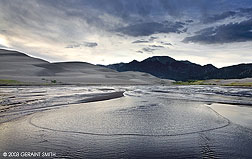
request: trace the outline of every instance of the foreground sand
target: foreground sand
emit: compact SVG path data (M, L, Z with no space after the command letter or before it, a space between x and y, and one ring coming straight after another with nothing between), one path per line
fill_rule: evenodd
M251 106L241 106L226 104L219 104L215 103L209 106L218 113L227 118L234 123L241 125L252 130L252 110Z
M63 107L71 103L73 104L76 103L85 103L102 101L119 98L125 96L123 95L124 91L121 91L109 90L109 92L103 91L97 92L88 92L84 90L80 90L79 92L81 92L80 96L76 100L70 99L68 98L73 98L75 97L71 97L77 93L79 93L77 91L71 92L66 91L61 94L58 93L61 93L54 90L58 90L53 88L50 90L51 89L40 90L42 89L33 90L33 92L25 92L32 90L32 88L23 92L21 91L17 93L25 93L25 95L24 96L20 95L11 101L9 97L13 98L17 94L13 93L0 93L1 100L0 101L0 123L2 123L31 114L42 111L58 108ZM69 97L65 94L65 93L69 93ZM51 93L47 93L50 91L55 91ZM58 98L58 102L54 100ZM45 93L45 91L49 91ZM37 103L35 102L38 101Z
M122 98L122 92L110 93L99 97L89 98L88 103L76 104L36 113L0 125L0 153L7 152L52 152L53 155L64 158L165 158L250 158L252 155L250 149L252 145L252 132L249 127L243 124L240 125L239 120L246 121L241 118L233 119L223 114L217 109L211 109L218 105L207 106L201 102L161 98L156 95L141 92L138 88L134 94L127 92ZM244 113L244 109L236 109L238 114ZM229 108L224 106L222 110ZM251 121L249 116L247 122Z

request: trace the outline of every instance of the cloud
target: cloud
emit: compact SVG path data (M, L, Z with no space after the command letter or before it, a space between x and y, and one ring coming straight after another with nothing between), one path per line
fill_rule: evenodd
M241 42L252 41L252 19L244 21L243 21L239 23L230 23L230 24L213 27L210 27L197 32L197 35L189 37L187 37L182 41L185 42L192 42L210 44L222 43Z
M158 39L158 37L153 37L152 35L148 40L140 39L132 42L133 44L138 43L147 43L152 42L156 39Z
M203 23L211 23L221 20L231 17L235 16L237 13L238 12L230 11L226 11L228 12L224 12L220 14L216 14L212 16L208 17L203 20Z
M77 43L68 45L64 48L78 48L84 46L84 47L88 47L92 48L98 46L98 44L94 42L85 42L81 43Z
M98 46L98 44L94 42L86 42L85 41L84 46L89 47L94 47Z
M172 44L167 42L161 42L163 41L159 42L164 45L171 46L172 46Z
M153 41L157 39L159 38L157 37L153 37L152 35L149 39L149 41Z
M176 17L183 15L183 11L188 9L189 11L192 7L195 9L204 10L208 7L216 7L216 3L217 5L222 3L217 0L210 0L212 1L206 0L108 0L78 0L76 5L72 4L72 1L66 0L61 0L61 6L67 7L71 7L80 8L86 7L99 10L105 13L111 14L126 20L127 21L133 21L137 18L144 19L155 19L155 17L151 17L153 14L161 16L165 16L168 15ZM55 4L56 7L59 2L55 0L53 2L49 2ZM223 7L223 5L218 5L217 7Z
M232 44L222 45L223 49L208 46L203 44L197 45L186 45L180 41L188 36L199 35L203 34L207 37L206 33L196 32L204 28L209 28L213 26L225 24L236 21L237 22L252 18L252 1L250 0L155 0L70 0L35 0L31 1L13 0L0 0L0 36L7 41L0 43L0 44L25 52L37 57L41 57L53 61L60 61L79 60L94 63L110 63L122 61L126 62L134 59L141 60L154 52L161 55L177 56L186 57L192 54L203 57L210 56L213 52L217 52L222 55L230 54L230 52L237 52L237 61L241 61L240 52L251 52L251 45L246 47L242 47L237 51L232 50L236 48L229 49ZM201 24L204 22L198 20L204 17L210 17L220 23L210 23ZM227 13L231 11L236 12L234 20ZM206 43L192 38L187 41L194 41L200 43ZM80 49L68 49L70 48L82 48L86 51L80 54ZM157 46L162 46L166 48L170 48L170 52ZM218 27L209 30L214 33ZM199 49L204 47L205 54ZM216 36L221 33L212 34ZM191 34L182 33L181 32L187 32ZM173 43L175 47L170 47Z
M144 40L137 40L132 42L133 44L136 43L148 43L150 41Z
M186 23L193 23L194 21L190 19L191 20L186 20Z
M152 52L156 50L156 49L151 48L147 47L142 49L144 52Z
M240 13L242 13L248 15L250 17L252 17L252 8L241 8L239 9Z
M164 46L158 45L149 45L149 47L156 48L164 48Z
M148 47L142 48L142 52L141 50L142 54L144 52L155 52L153 51L158 50L166 47L159 45L149 45ZM140 52L139 51L139 53L140 53Z
M226 11L222 13L218 14L213 14L215 15L208 16L203 19L203 23L207 24L212 23L214 23L228 18L232 18L239 17L239 18L244 17L252 18L252 8L239 8L239 9L232 11Z
M130 36L136 36L134 37L141 36L148 36L153 34L162 33L179 33L183 32L182 29L184 29L184 23L178 22L174 22L176 23L166 21L166 22L161 23L157 22L153 22L141 23L130 25L129 26L120 28L115 31L117 31Z
M0 48L2 48L7 49L8 47L4 45L0 44Z

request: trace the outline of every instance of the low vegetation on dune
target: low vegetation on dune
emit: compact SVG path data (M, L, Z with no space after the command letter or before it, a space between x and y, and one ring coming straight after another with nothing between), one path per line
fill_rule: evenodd
M23 82L15 80L5 79L0 79L0 86L30 86L39 85L43 86L52 85L62 84L62 82L59 82L55 80L46 80L46 82L45 83L41 83L27 82Z
M206 83L206 81L202 80L189 80L187 81L179 81L173 82L173 84L178 85L215 85L217 84L210 83Z
M0 79L0 85L19 85L24 83L19 81L14 80L2 79Z

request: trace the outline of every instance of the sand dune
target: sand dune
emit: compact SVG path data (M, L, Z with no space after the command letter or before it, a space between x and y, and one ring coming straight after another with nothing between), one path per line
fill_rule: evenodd
M44 70L44 68L35 66L39 64L49 64L49 62L43 60L30 57L22 53L14 51L4 50L1 49L0 52L0 72L1 76L5 76L3 75L10 76L33 76L37 73Z
M59 84L125 84L167 84L167 85L171 84L172 80L162 80L151 75L146 73L136 72L129 71L121 73L104 67L98 66L84 62L68 62L50 63L46 61L28 56L26 54L15 51L6 50L0 49L0 79L7 79L16 80L24 82L41 83L50 83L53 81Z

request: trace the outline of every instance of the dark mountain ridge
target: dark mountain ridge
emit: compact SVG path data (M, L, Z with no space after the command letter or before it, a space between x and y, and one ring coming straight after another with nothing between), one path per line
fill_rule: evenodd
M134 60L128 63L121 63L104 66L110 68L110 69L94 65L84 62L66 62L50 63L44 60L37 58L31 57L23 53L15 51L0 49L0 75L23 76L48 76L65 75L66 73L77 74L96 74L95 70L100 73L109 72L113 72L136 71L140 72L149 73L157 77L165 79L170 79L180 81L194 80L209 79L231 79L252 78L252 63L248 64L242 64L225 67L221 68L217 68L213 65L209 64L202 66L198 64L193 63L189 61L178 61L170 57L166 56L156 56L148 58L142 61L138 61ZM93 69L93 72L88 71L88 69Z
M234 79L247 78L252 77L252 64L242 64L231 66L220 68L215 67L211 64L209 64L202 66L198 64L193 63L189 61L178 61L168 56L153 56L142 61L138 61L134 60L128 63L123 63L113 64L105 66L106 67L116 70L120 72L129 71L136 71L148 73L160 78L169 79L180 81L194 80L213 79Z

